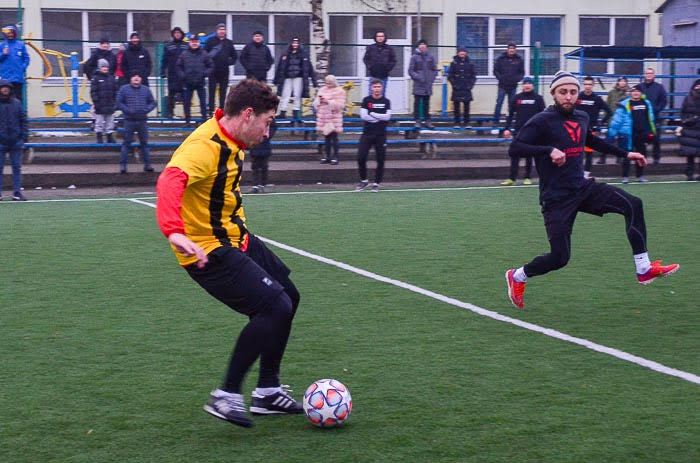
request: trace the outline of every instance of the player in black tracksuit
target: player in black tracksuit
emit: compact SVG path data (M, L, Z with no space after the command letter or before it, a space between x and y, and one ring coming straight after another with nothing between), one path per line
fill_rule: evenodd
M646 158L639 153L626 151L600 139L591 132L587 113L574 110L580 88L576 78L568 72L560 71L555 76L549 87L556 104L536 115L523 126L510 148L513 152L534 156L540 180L540 201L551 252L536 257L529 263L517 269L511 269L506 272L509 296L513 304L521 309L524 305L523 296L527 279L564 267L568 263L571 249L571 235L574 221L579 211L601 216L607 213L617 213L625 216L627 236L633 250L639 283L647 284L659 277L672 273L678 269L678 265L662 266L659 261L651 263L647 255L645 222L641 200L625 191L610 185L597 183L592 179L585 179L583 173L583 160L584 146L589 146L598 151L626 158L646 165Z
M594 79L588 75L583 81L583 85L584 91L580 93L575 108L588 113L590 125L592 131L597 134L598 130L598 122L600 111L604 112L600 125L605 125L612 115L612 110L604 100L593 92L594 84ZM593 149L586 149L584 171L587 178L592 168Z
M375 173L375 181L372 185L372 192L378 192L383 179L384 165L386 149L386 128L391 117L391 108L390 101L383 95L384 87L382 81L378 79L373 79L370 86L371 94L363 99L361 107L361 118L365 121L358 149L358 163L360 182L356 187L356 191L366 190L369 185L367 174L367 160L370 148L374 146L377 165Z
M523 78L523 91L515 96L509 107L509 113L506 122L504 134L505 138L511 138L513 134L522 128L526 122L536 114L544 110L545 106L544 100L541 95L534 92L534 81L529 77ZM532 157L512 152L510 153L511 163L510 176L508 180L501 182L502 185L507 186L515 185L515 181L519 165L519 160L524 157L526 159L524 184L531 184ZM514 127L512 124L515 119Z

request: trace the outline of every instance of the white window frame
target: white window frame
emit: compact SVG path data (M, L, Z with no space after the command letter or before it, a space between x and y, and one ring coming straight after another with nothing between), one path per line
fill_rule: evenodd
M636 15L627 16L599 15L580 15L578 24L579 32L579 36L580 38L581 19L609 19L609 35L608 46L617 46L615 42L616 26L617 19L640 19L644 21L644 25L643 29L644 33L642 46L646 46L648 42L648 35L649 17ZM606 65L606 74L615 74L615 70L614 68L615 64L614 60L607 60ZM581 46L597 46L583 43L580 43ZM642 67L646 67L645 63Z

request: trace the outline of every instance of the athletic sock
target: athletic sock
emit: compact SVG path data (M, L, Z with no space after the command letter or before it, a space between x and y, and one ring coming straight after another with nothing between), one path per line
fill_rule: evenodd
M527 276L524 271L524 267L520 267L514 272L513 277L515 281L523 283L527 282L528 277Z
M634 255L634 259L636 268L636 273L641 275L646 273L651 267L650 261L647 252Z
M241 394L229 392L220 389L216 389L214 392L214 396L218 397L231 396L238 399L243 400L243 396Z
M264 388L256 387L255 392L256 393L263 396L268 396L274 394L278 392L281 392L281 387L270 387Z

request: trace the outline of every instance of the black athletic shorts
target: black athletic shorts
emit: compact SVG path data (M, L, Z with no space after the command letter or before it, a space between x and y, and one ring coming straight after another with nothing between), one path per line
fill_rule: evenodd
M591 181L581 190L574 195L561 201L547 203L546 208L542 209L546 229L548 238L550 240L571 234L576 216L579 211L600 216L609 211L605 208L608 202L609 197L617 188L608 184L598 183Z
M225 246L216 249L208 254L209 261L203 269L198 269L196 263L186 267L188 274L211 295L234 310L245 315L252 316L284 292L284 288L280 281L285 281L291 273L289 269L273 252L268 249L262 241L253 235L249 234L248 246L245 252L237 248Z

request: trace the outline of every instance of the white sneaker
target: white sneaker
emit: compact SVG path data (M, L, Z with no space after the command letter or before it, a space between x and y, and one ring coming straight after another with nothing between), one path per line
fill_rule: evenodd
M628 184L629 182L629 178L627 177L623 177L621 183L624 184Z

